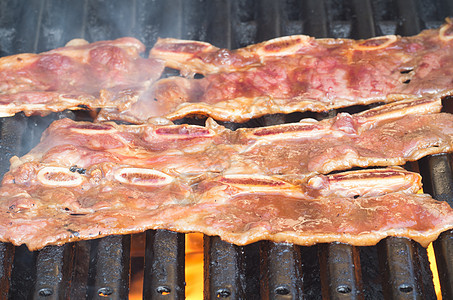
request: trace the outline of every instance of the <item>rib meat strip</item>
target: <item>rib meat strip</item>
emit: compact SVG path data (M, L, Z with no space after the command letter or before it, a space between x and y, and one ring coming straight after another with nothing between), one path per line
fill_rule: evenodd
M38 54L25 53L0 58L0 117L10 116L23 110L26 115L35 114L45 115L52 111L62 111L66 109L113 107L121 111L127 108L138 99L140 95L148 89L152 82L159 78L163 68L162 62L155 59L146 59L139 56L145 49L144 44L133 38L121 38L116 40L95 42L90 44L83 40L72 40L65 47Z
M26 243L30 249L38 249L46 245L160 228L184 232L195 231L219 235L224 239L239 245L263 239L309 245L319 242L339 241L357 245L371 245L388 235L410 237L424 245L436 238L439 233L453 226L453 213L446 203L437 202L426 195L414 195L420 187L420 177L399 169L370 170L330 175L318 174L360 166L382 166L400 164L430 154L451 151L453 146L453 115L439 112L440 100L427 99L393 103L354 115L344 114L324 121L306 120L296 123L253 129L229 130L210 120L206 127L187 125L119 125L112 123L96 124L66 119L55 121L45 132L39 145L25 156L11 158L11 170L5 174L0 191L0 240L18 244Z
M439 99L426 99L416 101L396 102L353 115L342 113L333 118L320 121L305 118L301 122L267 127L242 129L231 131L209 119L205 127L190 125L117 125L113 123L96 124L84 122L75 122L67 119L54 122L45 132L40 143L24 157L12 159L12 170L31 164L41 163L68 168L75 165L85 169L100 163L110 163L127 165L136 168L150 168L177 177L196 177L222 173L229 174L255 174L284 176L299 181L319 173L326 173L360 167L401 165L408 161L417 160L426 155L448 152L453 150L453 115L446 113L438 113L441 107Z
M203 42L168 39L160 39L150 52L156 57L163 59L167 66L179 69L186 75L197 73L205 74L204 78L198 79L179 77L172 77L159 80L143 98L129 110L120 113L110 110L103 111L100 120L124 119L135 122L145 122L149 117L161 115L173 120L192 115L205 115L221 121L241 122L268 114L310 111L319 112L342 107L380 102L391 102L403 99L415 99L432 95L444 96L453 94L453 29L452 20L448 19L446 24L438 29L426 30L413 37L385 36L362 40L338 39L316 39L306 36L292 36L279 38L233 51L218 48Z
M357 245L373 245L386 236L392 235L412 238L425 246L443 231L453 227L453 211L446 203L434 200L428 195L413 194L420 188L420 177L416 174L395 168L314 176L303 185L296 185L273 176L255 175L228 175L205 179L195 184L190 184L180 178L153 169L137 168L109 163L102 163L85 170L37 165L25 174L15 170L5 176L0 192L0 240L18 245L25 244L33 251L47 245L100 237L113 234L127 234L152 229L165 229L187 232L195 231L213 235L220 235L224 240L241 245L264 239L310 245L321 242L339 241Z
M312 177L308 184L300 186L304 192L298 195L294 192L288 193L285 188L268 191L269 186L284 186L278 180L264 179L251 176L220 177L200 183L198 192L203 194L201 202L192 213L189 223L185 220L177 221L175 226L177 230L182 230L187 226L194 231L200 231L210 235L218 235L226 241L241 245L265 239L277 242L288 242L308 246L317 243L342 242L358 246L375 245L380 239L390 236L408 237L426 246L441 232L453 226L453 210L447 203L434 200L428 195L412 193L416 189L415 178L402 170L384 169L342 173L327 176L321 175ZM410 181L414 184L410 191L403 192L404 187L395 185ZM388 189L380 189L387 184L394 184ZM373 192L368 195L363 189ZM254 185L258 187L256 192Z
M238 144L244 145L239 154L232 162L226 173L236 174L241 173L293 176L300 179L319 173L326 173L358 167L402 165L408 161L414 161L431 154L449 152L453 151L453 115L446 113L427 113L439 109L438 101L424 100L414 101L396 102L353 115L342 113L333 118L320 121L305 119L298 123L294 123L253 129L240 129L236 131Z

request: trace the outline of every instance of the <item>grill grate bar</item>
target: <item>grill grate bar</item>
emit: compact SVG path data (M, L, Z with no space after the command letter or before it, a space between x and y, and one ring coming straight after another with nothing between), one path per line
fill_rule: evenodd
M128 295L129 289L130 263L130 251L131 235L125 235L123 236L109 236L93 241L91 256L93 260L91 263L93 267L92 274L94 277L94 284L89 286L95 287L90 291L89 298L91 299L95 298L110 297L110 299L126 299Z
M305 33L317 38L323 38L328 37L328 22L325 4L323 0L310 0L304 2L304 7L302 7L302 11L304 23L303 29Z
M107 1L94 0L92 1L87 1L86 13L87 12L84 29L84 37L89 41L94 41L114 39L132 34L131 30L133 27L134 22L133 18L134 14L133 11L134 7L130 1L113 0Z
M453 230L450 230L441 234L439 238L434 243L434 247L437 265L439 272L439 277L441 286L441 290L443 299L453 299L453 261L452 257L453 249Z
M380 256L383 272L383 276L382 280L383 286L384 296L389 299L422 299L422 291L415 275L415 268L414 263L415 259L414 248L410 240L401 238L389 237L380 242L378 246L378 252Z
M37 252L30 252L26 246L23 245L15 248L14 256L11 274L11 282L10 289L8 294L8 298L13 299L27 299L31 298L36 278L36 257Z
M180 233L173 232L165 230L147 230L146 235L145 266L144 271L143 299L180 299L184 298L185 292L185 279L184 275L185 259L185 235Z
M74 244L74 258L72 274L71 281L71 288L70 295L69 299L83 299L87 297L88 289L88 280L90 273L90 261L91 245L94 244L90 241L80 241L75 243Z
M15 248L12 244L8 243L0 243L0 299L7 299L9 290L11 283L11 272L13 260L14 256Z
M360 255L359 257L358 248L349 245L337 243L331 243L329 244L322 244L319 248L322 290L322 294L324 298L335 299L363 299L361 276Z
M74 244L66 244L62 246L48 246L44 248L38 253L36 263L37 270L35 287L34 292L34 299L60 299L67 298L69 294L70 281L72 269L72 265L74 253Z
M204 236L204 299L214 299L218 298L227 299L245 299L244 281L245 277L245 268L243 268L243 247L237 246L223 241L218 237Z
M434 290L433 283L427 283L427 288L423 289L421 279L417 275L420 269L417 263L416 253L420 252L420 255L427 256L426 249L416 249L415 243L407 239L392 237L385 239L378 244L378 251L383 278L382 282L384 295L393 299L420 299L427 296L428 292ZM421 25L416 1L408 0L397 1L397 17L399 20L396 30L396 34L401 34L406 36L418 33L422 29ZM431 270L427 270L425 275L432 278Z
M2 118L1 125L0 153L0 171L2 176L9 170L10 164L9 160L12 156L24 154L22 149L22 145L21 141L25 131L27 127L27 119L21 114L14 115L16 116L6 118Z
M352 35L357 39L363 39L372 37L376 36L376 28L371 2L370 0L355 0L351 3L353 3L353 9L354 13L352 19L353 23L352 28Z
M257 38L256 42L260 42L268 40L277 37L281 35L281 26L282 22L281 17L280 2L271 0L265 0L257 2Z
M399 20L396 32L397 33L405 36L414 35L420 32L423 27L421 22L419 10L419 4L417 0L397 0L397 8L398 16Z
M318 254L320 262L322 295L326 298L339 299L363 299L361 274L360 269L360 257L356 247L344 244L335 243L319 245ZM355 1L353 3L357 16L356 21L364 27L362 31L352 32L352 37L356 38L363 34L374 34L370 27L363 24L367 20L374 23L372 16L372 11L367 2ZM311 33L310 28L305 28L304 33L311 35L318 34L317 30ZM313 14L308 16L307 22L315 22L311 19L317 19L317 15ZM328 19L324 17L324 26L328 27ZM336 110L332 110L329 114L336 114ZM318 7L319 11L323 7ZM365 33L364 30L370 30Z
M40 26L42 18L43 9L44 1L34 1L29 3L25 3L25 1L21 1L18 5L18 8L13 11L17 14L16 20L19 20L16 29L17 34L15 37L13 44L14 49L14 53L29 52L36 52L37 50L39 35L39 30L37 30ZM35 30L30 30L31 27Z
M233 34L231 26L232 24L231 7L231 3L228 1L213 0L206 3L207 7L207 12L210 12L206 17L208 22L206 30L206 37L207 41L220 48L237 48L236 41L233 37Z
M300 299L304 296L302 280L303 279L301 257L301 247L290 244L267 242L262 242L260 251L261 261L260 265L261 267L261 299Z
M166 37L176 37L181 38L183 9L182 8L183 4L181 0L166 0L168 1L163 1L159 3L161 6L159 12L159 37L165 38Z
M449 155L438 155L424 158L420 161L420 168L423 174L423 181L425 192L429 193L437 200L447 201L453 207L453 178L451 156ZM434 242L434 247L442 294L443 299L453 299L453 230L451 230L441 234L438 239Z
M56 0L48 0L42 1L43 5L39 26L36 31L37 33L37 39L35 42L35 51L40 52L46 51L60 47L65 44L71 39L83 37L83 22L78 21L78 16L82 16L84 8L84 1L76 1L64 2Z

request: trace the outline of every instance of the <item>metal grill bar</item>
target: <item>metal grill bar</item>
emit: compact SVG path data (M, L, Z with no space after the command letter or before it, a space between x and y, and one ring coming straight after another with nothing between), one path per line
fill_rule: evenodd
M398 16L399 20L396 33L399 34L408 36L409 35L413 35L419 33L423 27L421 22L419 10L419 4L417 0L397 0L397 6Z
M90 257L92 241L81 241L74 244L74 258L72 274L71 283L71 288L70 295L69 299L83 299L87 297L88 291L88 281L90 274Z
M363 39L372 37L376 36L376 28L371 2L370 0L355 0L351 3L353 3L353 8L354 14L352 18L353 22L352 29L352 34L354 38L359 39Z
M159 36L164 38L167 37L181 37L182 27L182 19L183 13L182 8L183 4L181 0L171 0L169 1L163 1L159 2L158 16L159 24Z
M325 4L323 0L308 0L303 3L302 11L304 23L304 33L305 33L317 38L323 38L328 37L328 22Z
M416 273L414 263L415 259L414 248L410 240L399 238L389 237L379 243L378 247L384 271L383 278L384 296L389 299L423 299L422 294L421 287L416 277Z
M84 38L90 41L94 41L114 39L125 36L131 35L134 22L133 16L135 15L133 10L135 7L128 1L115 0L103 1L95 0L97 1L87 1L87 5L85 9L86 19L84 29Z
M26 299L31 298L31 294L34 289L34 285L36 278L36 256L37 252L30 252L25 246L15 247L15 249L12 272L11 273L11 282L10 289L8 294L8 298L13 299Z
M391 237L385 239L378 245L380 261L384 276L383 285L384 294L395 299L419 299L426 297L428 292L434 289L433 284L424 291L422 287L421 278L416 276L419 269L417 266L417 260L415 256L416 250L415 243L409 240L400 238ZM407 35L418 33L421 29L421 24L414 19L420 18L415 3L410 3L404 0L402 1L397 1L398 11L398 17L401 21L397 30L400 34ZM426 249L419 249L419 251L426 255ZM426 270L428 274L425 275L432 277L430 270Z
M223 241L218 237L204 236L204 299L214 299L218 298L227 299L245 299L245 292L243 282L244 275L243 260L243 255L241 247Z
M238 45L232 43L237 40L233 38L232 25L231 6L231 2L227 1L214 0L206 2L206 6L207 4L206 10L210 13L206 16L207 20L206 37L207 41L218 47L225 48L236 48Z
M304 296L302 280L303 276L302 272L301 253L301 247L290 244L267 242L262 242L260 254L261 256L261 299L302 299Z
M180 299L184 298L185 292L185 280L184 276L185 258L185 238L184 234L163 230L154 231L150 230L146 232L145 268L144 273L143 299Z
M360 258L356 249L357 248L345 244L333 243L319 247L319 251L321 270L321 279L323 296L339 299L361 299L361 287Z
M13 44L14 49L14 53L29 52L36 52L37 50L39 35L39 30L36 29L40 27L42 16L42 12L44 5L44 1L33 1L29 3L25 3L25 1L19 2L17 7L14 11L15 16L18 23L16 25L16 35ZM30 30L31 27L35 30ZM13 0L10 2L14 2Z
M93 289L89 295L90 300L94 298L106 299L102 297L109 297L112 299L126 299L128 295L129 289L130 263L130 249L131 235L126 235L122 236L109 236L92 242L96 244L96 246L92 248L92 264L94 267L93 276L94 274L94 280Z
M38 253L36 265L37 269L36 282L34 292L34 299L63 299L68 298L70 290L70 282L74 251L74 244L66 244L62 246L48 246L44 248Z
M451 230L441 234L437 241L434 242L434 247L439 274L439 279L440 279L442 295L443 299L453 299L453 261L452 257L453 249L453 231Z
M360 264L360 257L356 247L337 243L332 243L325 245L320 245L319 250L322 290L323 297L334 299L363 299ZM361 35L374 34L370 27L374 27L374 23L371 8L369 3L361 1L353 1L355 12L355 23L363 26L363 28L357 27L355 32L351 32L353 38L357 38ZM367 22L372 22L372 26L366 26ZM311 19L316 18L315 14L308 18ZM313 32L307 32L310 36ZM327 27L327 18L325 21ZM364 30L370 30L367 32ZM331 113L335 113L333 110Z
M0 1L0 34L1 32L0 57L15 54L17 50L15 46L15 42L17 34L18 23L20 19L19 17L21 12L20 7L21 3L18 1Z
M322 294L324 298L335 299L363 299L361 276L360 258L357 247L338 243L332 243L330 244L323 244L320 248L320 262L321 272Z
M9 290L11 283L11 272L15 248L12 244L8 243L0 243L0 299L7 299Z
M41 52L60 47L65 44L70 40L76 38L80 38L84 36L83 31L83 22L80 22L79 16L84 16L84 7L85 1L69 1L65 2L53 0L47 0L41 2L43 3L41 15L42 13L41 21L38 25L37 32L36 51Z
M25 130L27 126L27 119L20 114L7 118L2 118L1 125L0 155L0 171L2 175L9 169L10 165L9 159L15 155L19 155L23 154L22 145L22 139Z
M268 0L264 0L257 3L257 42L261 42L277 37L281 35L281 26L282 22L281 17L280 1Z

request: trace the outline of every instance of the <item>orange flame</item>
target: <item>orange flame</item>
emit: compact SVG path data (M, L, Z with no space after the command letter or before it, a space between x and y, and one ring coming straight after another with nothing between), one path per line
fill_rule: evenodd
M436 262L435 255L432 243L431 242L427 249L428 257L429 263L430 261L430 268L433 274L433 281L437 298L438 300L442 300L442 299L439 276L438 275L438 271Z
M203 234L197 233L193 233L189 234L186 234L186 267L185 271L186 289L186 299L188 300L203 299Z
M190 234L186 234L185 264L186 264L185 274L186 288L186 300L203 299L203 235L199 233L192 233ZM129 297L129 299L134 300L142 299L143 287L143 270L140 272L134 273L131 279ZM132 235L131 254L132 257L144 257L145 238L144 234Z

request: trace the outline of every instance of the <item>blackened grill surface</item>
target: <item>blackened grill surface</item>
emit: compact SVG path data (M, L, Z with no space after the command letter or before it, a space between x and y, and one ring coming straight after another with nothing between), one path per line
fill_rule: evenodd
M263 1L243 0L159 0L155 1L137 0L131 1L109 0L60 1L56 0L24 1L9 0L0 2L0 56L24 52L40 52L62 46L72 38L83 38L92 41L132 36L142 41L149 49L160 36L207 41L219 47L236 48L284 35L305 34L317 37L350 38L366 38L386 34L413 35L425 28L439 27L447 16L453 16L453 3L449 0L377 0L309 0ZM216 237L205 237L205 298L245 299L292 299L296 298L319 299L323 296L336 299L375 299L384 297L398 299L431 299L435 297L431 273L425 249L408 240L395 238L386 239L374 247L354 247L338 244L303 247L265 242L239 247L221 241ZM114 299L124 299L127 294L130 264L129 258L130 237L124 236L92 241L85 241L60 247L51 246L39 252L30 252L23 247L13 247L9 244L0 244L0 298L22 299L29 298L55 299L68 297L74 299L108 296ZM144 297L180 298L184 289L182 262L184 250L183 235L159 231L147 233ZM17 116L0 119L0 174L7 172L10 156L25 154L38 142L42 132L53 120L68 117L76 120L90 118L88 114L81 112L53 113L45 118ZM450 155L441 155L420 160L420 167L426 192L453 205L453 182ZM444 299L453 299L453 232L445 232L434 244ZM301 113L267 116L242 124L223 124L231 128L271 125L298 120L303 117L323 118L337 113L332 111L324 114ZM177 123L201 121L185 119Z
M185 243L184 234L163 230L157 231L146 231L146 242L143 291L143 299L180 299L184 298L185 292L184 265L185 267L184 255Z

